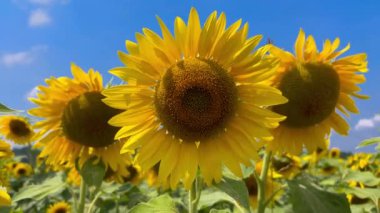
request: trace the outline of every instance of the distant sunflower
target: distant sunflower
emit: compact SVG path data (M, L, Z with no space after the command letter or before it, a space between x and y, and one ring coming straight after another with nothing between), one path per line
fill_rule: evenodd
M15 154L12 152L11 145L1 140L0 141L0 159L4 158L8 158L13 156Z
M13 175L17 178L23 177L27 177L31 175L33 172L33 168L29 164L21 162L17 162L19 163L14 163L12 167L12 171Z
M73 79L67 77L51 78L46 80L47 86L39 86L37 97L30 100L39 106L29 111L30 114L44 118L34 126L40 130L41 139L35 146L43 148L39 157L46 159L46 164L55 167L67 167L71 168L75 163L76 159L79 159L79 165L83 165L86 160L95 156L102 160L108 168L116 171L129 165L130 159L128 154L120 154L120 150L123 144L122 142L113 140L118 128L111 126L107 123L111 117L121 112L108 106L101 101L105 97L100 93L103 90L101 74L91 69L87 73L77 66L72 63L71 68Z
M270 51L271 55L280 60L280 66L277 74L273 81L273 85L282 91L283 95L289 99L288 103L273 107L273 111L287 116L286 120L280 123L279 127L273 131L275 140L269 141L268 149L281 152L288 152L294 154L299 154L304 146L311 152L318 148L327 149L328 144L327 139L332 128L338 133L342 135L347 135L349 130L349 124L335 111L338 110L348 117L349 113L359 113L352 96L363 99L367 97L356 93L361 89L356 85L365 82L365 76L356 72L367 73L367 67L366 54L362 53L338 59L336 58L348 50L350 46L348 45L341 50L337 51L340 41L337 37L333 42L326 40L324 44L323 50L319 52L313 37L309 36L305 40L305 33L301 29L295 44L295 57L290 53L273 46Z
M221 180L222 163L237 175L241 176L240 163L250 164L250 159L257 157L258 138L271 138L270 128L278 127L278 122L284 120L283 116L270 111L264 107L283 103L287 101L278 90L263 83L275 73L275 59L264 58L268 45L254 51L262 36L248 37L248 23L241 28L241 19L226 29L226 16L222 13L218 18L216 12L210 14L202 29L197 11L193 8L190 12L187 26L181 18L176 17L173 36L163 22L158 18L163 38L145 27L142 34L136 34L137 43L126 41L128 54L120 52L119 56L125 67L114 68L110 72L129 83L105 90L103 94L107 97L104 101L111 106L126 111L110 119L110 124L121 128L116 135L117 139L130 137L123 148L124 152L141 147L135 161L145 172L160 161L159 178L162 182L168 180L173 189L182 178L186 188L190 188L199 167L207 184Z
M336 147L334 147L330 149L329 152L329 157L332 158L340 158L340 149Z
M71 206L67 203L63 201L62 202L58 202L52 205L48 208L47 213L70 213L71 211Z
M6 139L10 140L17 144L24 145L29 143L32 142L32 138L34 134L32 127L27 119L21 116L8 115L6 116L1 116L0 119L0 134L4 135Z

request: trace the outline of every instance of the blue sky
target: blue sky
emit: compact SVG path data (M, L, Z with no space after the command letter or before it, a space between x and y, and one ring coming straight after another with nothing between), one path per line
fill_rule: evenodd
M197 9L203 22L212 11L225 11L229 24L241 18L250 24L250 35L261 34L274 41L277 46L292 51L294 42L300 28L304 29L306 33L314 36L320 48L324 39L340 37L342 46L349 42L351 47L347 54L367 52L370 71L366 74L367 82L362 85L363 93L371 96L370 100L356 102L362 114L350 116L349 120L352 129L349 137L332 136L332 145L345 150L353 150L361 139L380 135L380 116L375 115L380 112L380 85L380 62L378 52L380 48L380 1L376 0L357 1L329 0L311 1L307 3L303 1L258 1L254 0L240 1L181 1L177 0L149 1L115 0L110 1L100 0L94 1L80 0L0 0L0 102L17 109L27 109L33 106L26 98L33 94L33 87L44 83L44 79L53 76L70 76L70 62L74 62L85 69L94 68L103 74L106 81L110 80L109 69L121 65L117 55L118 50L125 50L125 39L135 40L134 35L145 27L160 32L155 16L159 15L172 30L175 16L180 16L186 20L190 9L193 5ZM373 151L372 147L360 151Z

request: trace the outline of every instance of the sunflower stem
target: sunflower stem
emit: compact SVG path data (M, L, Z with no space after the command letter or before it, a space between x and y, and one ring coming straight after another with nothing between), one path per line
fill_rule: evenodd
M266 180L269 169L270 162L271 156L271 152L265 152L263 161L263 165L259 179L258 184L258 213L264 213L265 211L266 204L265 193Z
M77 213L84 213L86 197L87 188L87 184L85 182L83 177L81 177L80 193L79 202L77 210Z
M33 169L35 168L35 163L33 155L32 144L30 143L28 143L28 154L29 162Z
M189 191L189 209L188 207L189 213L196 213L198 212L197 209L201 194L202 188L202 180L200 176L198 174L196 178L193 182L190 190Z

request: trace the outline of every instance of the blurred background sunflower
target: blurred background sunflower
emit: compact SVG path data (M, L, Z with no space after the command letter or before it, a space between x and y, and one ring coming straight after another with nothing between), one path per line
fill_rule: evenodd
M107 121L113 116L119 113L121 110L114 109L104 104L101 100L105 97L100 93L103 89L101 74L91 69L86 73L79 67L72 63L71 68L73 78L66 77L52 78L46 80L47 86L38 86L38 97L30 100L39 106L28 111L30 114L43 119L34 125L39 130L38 134L42 137L35 146L42 149L39 157L45 159L45 163L57 169L64 167L70 168L74 166L76 160L79 159L79 165L83 165L86 160L90 158L95 157L104 162L107 168L116 171L121 170L127 172L126 168L130 163L129 154L120 154L120 150L123 144L122 142L114 140L114 136L118 128L108 125Z
M189 188L195 177L199 167L206 183L210 185L214 181L220 181L222 176L222 164L226 165L235 175L242 176L240 164L251 165L250 160L256 157L259 146L258 139L271 137L270 128L278 127L278 122L284 120L282 116L263 107L284 103L288 100L282 96L280 91L263 82L275 74L275 59L265 58L268 46L254 50L263 36L248 37L248 25L240 20L227 27L225 14L214 12L209 16L202 27L197 11L193 8L190 12L187 25L179 16L174 21L174 37L160 18L158 20L162 33L162 37L145 27L142 34L136 34L137 43L126 41L127 53L119 52L119 56L125 67L114 68L110 72L129 83L105 90L103 93L107 98L103 101L112 107L124 110L110 120L110 124L121 128L116 135L116 139L129 138L123 148L123 152L139 149L136 160L144 172L160 162L158 177L161 182L169 181L171 187L175 188L180 179L184 180L185 187Z
M358 113L359 111L352 97L363 99L367 97L357 93L361 90L357 85L366 81L363 73L367 72L367 62L365 53L356 54L337 59L350 48L350 44L338 51L340 39L336 38L333 42L326 40L323 46L323 50L319 52L314 39L311 35L306 38L305 34L301 28L294 46L295 51L295 55L274 46L270 50L271 56L280 60L280 65L277 71L277 74L273 80L273 86L282 91L283 95L289 99L289 103L272 107L273 111L287 116L286 120L280 123L280 126L273 131L274 139L268 143L268 149L280 152L288 152L292 154L299 154L305 146L311 153L318 148L326 150L328 146L328 138L330 135L331 128L341 135L347 135L349 130L349 125L341 116L338 112L347 116L351 113Z
M47 213L71 213L71 206L67 203L63 201L59 202L53 204L48 208Z
M0 134L4 135L6 139L7 139L17 144L21 145L25 145L31 143L34 135L34 131L30 123L25 117L13 115L3 115L5 116L0 116Z

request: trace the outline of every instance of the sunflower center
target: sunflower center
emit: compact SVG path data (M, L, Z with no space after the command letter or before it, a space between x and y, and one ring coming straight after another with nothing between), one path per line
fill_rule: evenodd
M19 169L18 169L17 173L20 175L25 175L26 174L26 170L23 168Z
M330 65L322 64L307 63L293 68L284 75L279 85L279 89L282 91L283 95L289 99L289 102L285 104L273 107L273 111L287 116L287 119L281 123L289 127L298 128L306 127L314 125L326 119L334 110L338 100L340 87L339 77L335 70Z
M105 147L113 143L114 143L114 136L118 130L118 128L109 125L108 120L115 115L121 112L121 111L110 107L101 101L105 97L99 92L87 92L71 100L67 105L64 110L62 118L62 129L68 139L74 142L85 146L96 147Z
M56 213L66 213L67 211L68 210L64 207L61 207L57 209L53 212Z
M25 122L18 120L11 120L9 124L10 130L13 134L20 136L20 137L29 135L31 132L31 130L30 130Z
M197 141L208 138L224 130L227 120L234 114L237 101L237 90L233 80L226 70L216 63L209 60L190 58L181 61L169 68L157 85L155 97L155 107L159 118L166 129L177 137L185 141Z

